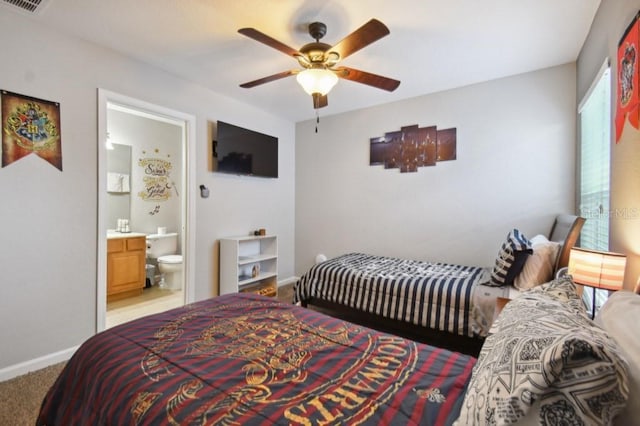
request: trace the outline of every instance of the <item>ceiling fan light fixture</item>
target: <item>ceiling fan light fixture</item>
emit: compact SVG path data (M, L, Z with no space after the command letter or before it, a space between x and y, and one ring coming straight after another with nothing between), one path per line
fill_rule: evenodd
M307 94L312 95L318 93L324 96L333 88L338 81L338 78L335 73L327 69L321 68L309 68L297 74L296 78L299 84L300 84Z

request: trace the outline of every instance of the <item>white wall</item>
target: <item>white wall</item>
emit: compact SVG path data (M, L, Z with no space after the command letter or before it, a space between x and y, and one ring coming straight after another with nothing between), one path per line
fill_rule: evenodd
M314 133L315 120L299 123L296 127L296 272L299 276L312 265L316 254L323 253L330 257L349 251L361 251L370 253L472 265L491 265L502 241L510 229L517 226L528 236L549 232L555 215L574 210L575 109L575 64L562 66L330 117L320 117L318 133ZM416 173L405 173L369 165L369 139L413 124L457 128L457 160L422 168Z
M609 250L627 254L627 262L624 287L632 291L640 278L640 192L640 130L633 128L627 121L618 144L614 142L615 137L614 120L616 112L618 76L617 56L618 42L640 8L640 0L602 0L587 38L577 61L578 100L580 100L587 92L598 71L607 58L611 63L612 89L611 166L610 207L602 213L609 218L610 227L609 238Z
M259 110L218 95L198 86L100 47L53 32L21 15L2 9L0 15L0 53L4 66L0 67L0 88L34 97L61 102L63 172L32 154L0 170L0 219L2 223L0 234L0 378L16 365L78 345L96 330L97 170L97 87L196 116L197 124L195 139L197 154L196 181L211 188L210 199L197 198L195 298L200 299L215 295L217 284L217 240L223 236L249 233L252 229L262 227L279 236L279 273L282 280L293 275L294 195L294 125ZM222 177L209 172L210 139L207 121L219 119L279 137L280 178L276 179Z

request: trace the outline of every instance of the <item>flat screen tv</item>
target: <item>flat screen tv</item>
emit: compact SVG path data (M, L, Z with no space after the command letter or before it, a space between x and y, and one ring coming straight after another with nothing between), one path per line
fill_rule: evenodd
M274 178L278 178L278 138L217 120L216 134L213 144L213 171L223 173Z

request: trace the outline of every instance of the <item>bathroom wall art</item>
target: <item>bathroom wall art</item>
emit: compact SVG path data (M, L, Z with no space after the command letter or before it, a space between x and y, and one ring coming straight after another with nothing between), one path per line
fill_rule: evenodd
M169 154L164 158L160 158L159 150L155 149L154 156L139 158L138 165L143 171L142 185L143 190L138 192L138 196L144 201L161 202L168 200L171 196L172 192L176 190L176 196L178 196L176 187L171 178L171 174L173 167ZM159 205L155 205L154 210L159 210ZM143 155L148 154L144 150Z
M418 167L435 166L436 162L443 161L456 160L457 133L455 128L440 130L435 126L424 127L420 128L416 125L402 127L399 131L388 132L383 136L370 139L370 165L383 165L385 169L398 168L401 173L408 172L416 172Z
M24 95L14 93L4 90L0 90L0 96L2 123L2 129L0 137L2 141L2 168L30 154L35 154L48 162L61 171L62 170L61 132L60 121L60 103L39 99Z

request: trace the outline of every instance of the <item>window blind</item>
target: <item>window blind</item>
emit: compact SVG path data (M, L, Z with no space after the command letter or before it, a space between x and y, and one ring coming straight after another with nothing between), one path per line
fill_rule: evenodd
M587 96L580 111L581 145L580 168L580 214L587 219L581 233L581 246L585 248L607 251L609 247L610 186L610 131L611 125L610 68L607 67L600 76L596 84Z
M580 242L581 247L608 252L609 245L610 189L611 97L611 87L610 68L606 62L580 106L579 112L580 130L580 214L587 219L581 231ZM608 291L598 289L595 293L597 307L602 306L608 297ZM593 291L584 291L583 296L584 304L591 310Z

